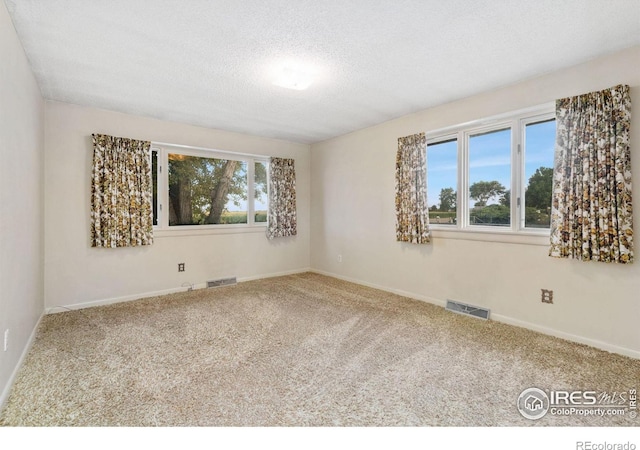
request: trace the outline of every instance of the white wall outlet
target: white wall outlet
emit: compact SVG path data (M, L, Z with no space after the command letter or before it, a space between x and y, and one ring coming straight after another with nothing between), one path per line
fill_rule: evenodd
M4 333L4 341L3 348L5 352L7 351L8 347L9 333L9 329L6 329Z
M340 253L337 257L338 262L341 263L342 263L342 256Z

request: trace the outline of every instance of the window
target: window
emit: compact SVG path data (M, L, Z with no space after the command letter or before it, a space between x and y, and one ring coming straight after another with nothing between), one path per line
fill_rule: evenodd
M428 169L427 186L427 198L429 210L429 218L431 224L441 224L450 226L456 224L457 192L457 163L458 159L457 138L444 139L427 145L427 165Z
M523 186L524 192L524 206L525 210L524 221L524 228L549 228L552 193L555 136L556 126L555 120L547 120L525 124L524 155L524 176L523 181L527 184Z
M479 231L544 233L549 231L555 136L555 121L553 105L483 120L428 134L427 151L427 187L430 222L433 228Z
M204 227L266 225L267 203L267 161L263 158L243 155L176 147L163 146L153 148L151 153L153 178L153 201L154 225L162 229L177 227L187 228Z
M255 209L254 211L256 223L267 223L267 213L268 209L267 200L267 165L265 161L255 161L254 182L254 201Z
M510 193L511 179L511 129L508 128L468 135L468 161L469 185L468 190L469 204L469 224L473 226L493 226L508 227L511 223Z

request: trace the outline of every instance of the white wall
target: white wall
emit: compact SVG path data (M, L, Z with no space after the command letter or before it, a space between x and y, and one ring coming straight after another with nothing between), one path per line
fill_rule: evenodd
M45 143L45 302L47 308L58 306L76 306L88 303L127 299L178 289L185 283L201 284L207 280L230 276L244 279L309 269L310 262L310 147L306 145L196 127L56 102L47 102L45 106ZM192 235L177 237L157 234L153 245L147 247L104 249L90 248L90 184L92 150L91 133L102 133L139 139L263 155L295 158L297 181L298 233L296 237L268 240L263 229L250 233ZM177 265L180 261L186 263L186 271L178 274Z
M27 349L30 337L43 311L43 147L44 106L40 93L4 3L0 1L0 407L6 399L9 386L23 354ZM7 351L3 351L4 331L9 329L9 345Z
M534 239L530 244L490 242L451 238L451 233L436 235L431 245L421 246L397 243L395 237L394 194L394 169L397 138L422 131L426 132L498 114L538 105L560 98L605 88L618 84L630 84L632 100L632 146L635 198L640 199L640 46L579 66L434 108L324 142L312 145L312 269L442 304L448 298L492 308L493 318L513 323L640 358L640 333L637 328L640 315L640 261L626 266L553 259L547 256L547 247ZM541 288L554 290L554 305L541 304ZM640 204L636 204L634 221L640 226ZM640 235L636 244L636 257L640 260ZM343 262L338 262L337 254L342 254Z

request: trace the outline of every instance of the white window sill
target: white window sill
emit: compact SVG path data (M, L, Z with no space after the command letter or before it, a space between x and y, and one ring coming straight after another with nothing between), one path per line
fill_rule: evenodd
M478 229L458 229L453 227L431 226L430 228L432 237L436 239L455 239L477 241L494 242L520 244L528 245L545 246L549 246L549 231L547 230L541 232L535 231L523 231L515 232L510 229L504 230L496 230L484 228Z
M218 235L231 234L262 233L266 233L266 224L264 225L256 225L252 226L242 225L229 225L184 227L168 228L158 229L160 228L153 228L154 238L182 237L189 236Z

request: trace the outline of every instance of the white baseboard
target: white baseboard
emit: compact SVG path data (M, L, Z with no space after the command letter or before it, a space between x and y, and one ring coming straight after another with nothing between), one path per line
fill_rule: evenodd
M527 329L563 339L597 348L606 351L619 354L640 360L640 351L618 346L593 339L557 330L517 319L507 316L491 312L491 320ZM335 278L373 288L414 299L434 304L442 307L446 307L446 300L438 299L414 293L391 288L328 272L315 269L310 269L311 272Z
M538 332L570 341L591 346L599 349L633 358L640 359L640 351L618 346L593 339L561 331L492 312L491 319L500 322ZM242 282L296 274L307 272L312 272L373 288L440 306L445 307L447 301L407 291L396 289L325 271L309 268L292 270L239 278L238 282ZM55 306L47 308L46 314L86 308L91 307L130 301L145 298L159 296L186 291L188 287L175 288L101 300L69 305ZM206 282L193 285L193 289L199 289L206 288Z
M619 354L640 360L640 351L638 351L618 346L597 340L557 330L517 319L499 314L494 314L492 311L490 319L507 324L524 328L566 340L586 345L610 352Z
M311 268L307 267L305 268L279 272L261 275L246 277L238 278L238 282L243 282L269 278L298 274L302 273L311 272Z
M104 299L72 304L51 306L46 309L45 314L52 314L59 313L71 310L78 310L97 306L101 306L125 302L137 300L145 298L166 295L174 293L187 291L190 288L188 286L148 292L124 296ZM193 289L198 289L207 285L193 285Z
M315 273L362 285L402 296L434 304L438 306L445 307L446 305L446 301L398 289L391 288L376 284L348 277L343 276L329 272L314 269L310 269L309 271Z
M160 296L187 291L191 286L193 290L202 289L207 287L207 283L203 282L189 286L182 286L163 290L139 293L137 294L110 298L86 302L67 305L52 306L47 308L45 314L51 314L58 313L70 310L76 310L125 302L137 300L145 298ZM264 274L254 276L238 278L238 282L243 282L255 280L295 274L309 272L311 268L305 268L287 271Z
M23 350L5 386L0 395L0 413L3 410L11 392L14 383L18 373L23 364L25 359L33 345L40 324L44 316L43 312L35 325Z

